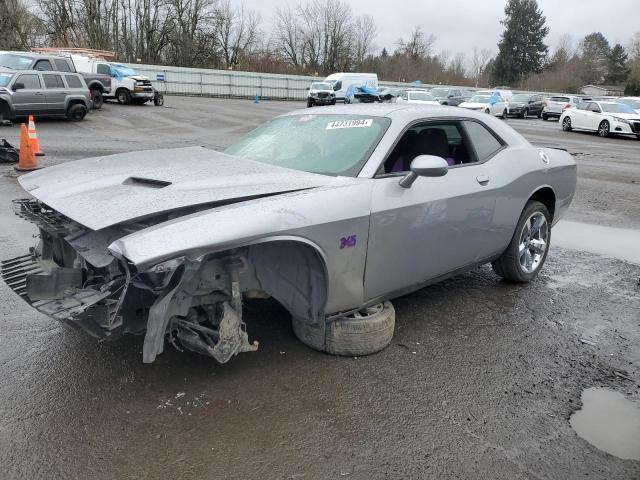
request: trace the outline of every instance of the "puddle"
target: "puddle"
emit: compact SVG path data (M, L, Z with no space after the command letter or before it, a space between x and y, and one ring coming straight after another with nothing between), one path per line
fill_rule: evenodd
M552 237L552 244L566 248L604 255L631 262L640 264L640 251L637 247L640 243L640 230L625 229L601 226L562 220L553 228Z
M602 388L590 388L583 391L581 399L583 405L581 410L575 412L570 418L570 424L579 436L599 449L623 459L640 460L640 407L626 398L620 393Z

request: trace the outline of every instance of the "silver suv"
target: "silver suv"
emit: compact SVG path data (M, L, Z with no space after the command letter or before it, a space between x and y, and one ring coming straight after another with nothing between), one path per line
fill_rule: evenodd
M0 68L0 121L33 115L38 117L51 116L65 116L71 120L78 121L83 119L91 107L91 98L89 90L82 76L76 73L50 72L31 70L16 70Z

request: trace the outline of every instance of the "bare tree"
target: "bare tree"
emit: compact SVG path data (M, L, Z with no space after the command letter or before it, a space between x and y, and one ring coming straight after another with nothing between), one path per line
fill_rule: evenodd
M305 56L305 41L303 28L300 23L298 15L296 11L287 6L285 9L277 8L274 20L273 42L276 53L289 62L295 67L299 67L304 64Z
M355 61L358 66L362 66L366 57L373 52L373 43L377 33L377 27L372 16L366 14L358 17L353 25L354 33L354 51Z
M209 48L212 38L211 26L215 18L217 4L216 0L169 0L173 17L174 26L170 36L170 40L165 57L172 65L185 66L203 66L209 64L215 64L217 60L214 49Z
M40 18L30 12L26 4L21 0L0 0L0 49L13 50L21 50L26 49L35 44L41 42L41 38L44 33L44 25Z
M398 42L399 50L404 54L414 59L423 59L428 57L431 53L434 42L435 44L436 37L433 35L426 36L421 27L417 26L411 33L408 40L405 41L401 38Z
M478 87L480 79L483 74L486 67L492 56L492 51L485 48L480 50L474 46L470 61L471 67L471 76L475 83L475 87Z
M258 37L258 31L260 20L259 16L253 12L245 11L243 4L237 9L232 6L230 0L222 0L215 10L215 15L213 31L214 41L214 46L219 49L224 63L224 67L228 69L237 67L243 55L249 53L250 49L256 45Z

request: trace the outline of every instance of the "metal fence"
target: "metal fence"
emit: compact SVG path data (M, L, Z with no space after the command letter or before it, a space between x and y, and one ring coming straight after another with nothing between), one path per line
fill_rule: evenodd
M166 94L177 95L235 98L254 98L257 94L261 99L284 100L305 100L307 96L307 90L311 82L322 80L322 77L245 72L235 71L135 64L126 64L139 74L147 76L151 79L156 89ZM380 86L401 87L412 86L408 83L380 81ZM422 84L423 87L447 87L447 85L434 85ZM462 87L450 86L473 91L478 89L468 87ZM529 92L552 95L552 92Z

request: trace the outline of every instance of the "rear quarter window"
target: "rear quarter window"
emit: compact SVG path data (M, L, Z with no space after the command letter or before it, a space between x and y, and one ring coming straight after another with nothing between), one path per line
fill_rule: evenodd
M63 72L72 72L72 70L70 67L69 63L64 59L55 59L54 62L55 65L57 70Z
M478 161L482 162L488 159L504 146L488 129L478 122L470 121L465 121L464 124L465 128L478 157Z
M73 75L65 75L65 77L67 84L69 88L81 88L83 87L82 82L77 76Z

